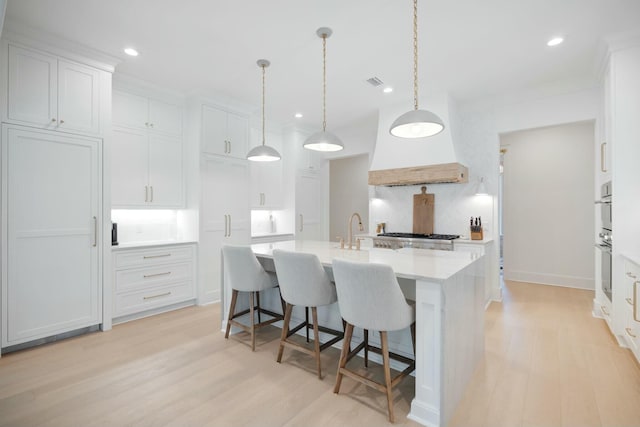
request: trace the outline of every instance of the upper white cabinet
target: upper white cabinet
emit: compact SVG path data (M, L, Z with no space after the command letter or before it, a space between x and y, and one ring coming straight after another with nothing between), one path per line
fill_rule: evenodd
M282 209L283 205L283 162L282 160L270 162L249 162L250 172L250 196L251 208L257 210L275 210ZM282 155L282 135L274 132L266 132L266 144L274 148ZM251 148L262 143L262 136L261 131L251 128Z
M87 134L100 134L100 70L78 63L66 60L35 50L8 44L8 68L7 105L5 121L37 127L45 129Z
M177 104L162 101L116 90L113 91L113 123L120 126L152 131L167 134L178 136L182 136L182 106Z
M119 91L114 91L113 102L113 112L114 122L112 152L112 183L111 190L113 207L125 208L130 207L176 208L184 206L183 173L182 106Z
M240 115L207 105L202 105L202 151L206 153L238 158L245 159L248 149L248 137L249 131L248 118Z

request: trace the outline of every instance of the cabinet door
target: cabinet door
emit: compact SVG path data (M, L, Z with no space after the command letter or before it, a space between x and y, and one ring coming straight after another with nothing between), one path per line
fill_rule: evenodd
M182 146L180 139L156 135L149 133L149 184L150 188L149 201L154 207L179 207L183 206Z
M100 134L99 100L99 83L100 75L98 70L79 64L59 60L58 65L58 130L66 130L97 134Z
M229 146L227 138L227 113L220 109L204 105L202 108L202 151L206 153L227 156L229 150Z
M322 225L322 209L320 201L322 200L322 191L320 178L318 174L306 171L304 172L299 172L296 178L296 187L295 191L296 195L295 201L296 211L296 239L322 240L323 236Z
M146 206L150 195L148 176L148 144L146 132L130 129L114 128L113 135L111 157L111 194L113 207Z
M99 272L99 247L101 180L99 146L97 140L68 137L50 132L5 127L3 131L2 150L3 205L7 213L3 221L7 231L6 240L3 244L3 265L8 266L3 273L3 345L13 345L100 323L101 317L100 303L101 299Z
M149 102L149 124L150 130L178 136L182 135L182 109L180 105L172 104L161 101L150 99Z
M226 167L224 184L225 186L224 192L220 195L220 202L227 207L227 212L229 216L228 237L229 243L238 244L248 244L250 239L250 209L248 192L249 188L249 168L247 160L242 160L228 159L226 162Z
M248 119L245 117L237 115L232 113L228 113L227 122L227 139L229 143L228 155L245 160L248 150L248 137L249 133L248 124Z
M57 58L15 46L9 44L8 77L8 107L7 114L9 120L37 126L43 128L50 127L55 128L57 124Z
M129 127L139 129L147 129L149 124L148 113L148 99L140 96L114 90L112 98L112 108L113 122L115 125Z

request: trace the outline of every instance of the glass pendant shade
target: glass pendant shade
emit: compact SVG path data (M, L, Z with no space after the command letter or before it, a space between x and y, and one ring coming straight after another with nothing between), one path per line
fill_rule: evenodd
M257 61L257 65L262 68L262 144L255 147L250 150L246 157L249 161L263 162L279 161L281 157L277 150L265 144L265 70L270 64L269 60L261 59Z
M339 138L331 132L323 131L318 131L310 136L304 143L304 148L316 151L327 152L339 151L344 148L343 144Z
M426 110L413 110L399 116L391 125L390 132L393 136L404 138L414 138L429 137L437 134L444 130L444 125L442 120L435 114Z
M267 145L260 145L253 148L248 152L247 157L248 160L262 162L276 161L281 159L281 157L277 150Z

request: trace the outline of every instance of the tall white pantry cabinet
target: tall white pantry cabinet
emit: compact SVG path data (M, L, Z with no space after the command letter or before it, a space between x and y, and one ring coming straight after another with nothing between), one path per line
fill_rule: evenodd
M60 49L9 34L2 41L0 91L2 114L1 150L2 236L1 259L2 263L1 322L1 346L5 349L32 342L44 342L56 336L99 325L103 322L103 269L105 209L103 202L103 176L104 138L109 126L112 64L86 59Z

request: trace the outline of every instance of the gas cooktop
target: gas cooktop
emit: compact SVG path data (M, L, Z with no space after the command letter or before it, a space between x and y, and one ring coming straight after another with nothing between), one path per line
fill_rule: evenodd
M418 239L444 240L452 240L456 239L460 237L459 235L437 234L427 234L407 233L393 232L391 233L381 233L376 236L381 237L407 238Z

